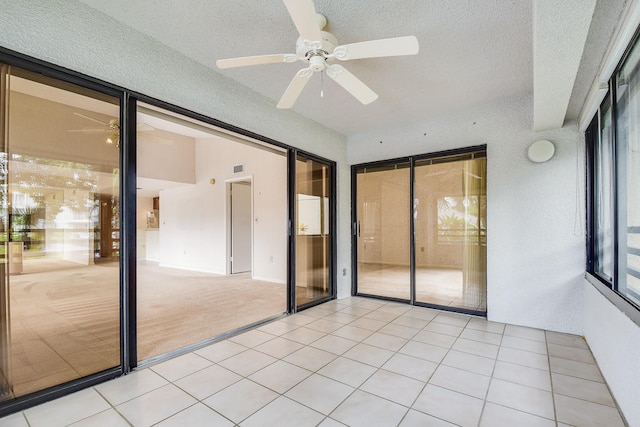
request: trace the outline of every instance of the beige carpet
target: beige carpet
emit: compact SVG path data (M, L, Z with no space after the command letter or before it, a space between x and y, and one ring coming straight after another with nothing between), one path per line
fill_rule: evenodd
M199 342L286 311L286 285L252 280L249 272L228 276L203 273L159 267L148 263L139 263L138 268L138 344L139 360L147 359L187 345Z
M58 260L30 259L25 262L23 274L10 276L11 320L10 377L15 397L119 365L119 306L118 263L83 266ZM155 264L141 263L138 267L138 357L142 360L207 339L284 312L286 303L286 285L251 280L248 274L225 276L193 272L159 267Z

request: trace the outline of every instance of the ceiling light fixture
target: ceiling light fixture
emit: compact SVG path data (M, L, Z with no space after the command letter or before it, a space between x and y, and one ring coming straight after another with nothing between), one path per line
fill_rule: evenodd
M538 140L530 145L527 151L527 156L532 162L537 163L542 163L547 161L551 159L555 153L555 146L551 141L547 140Z
M108 124L108 129L111 133L106 137L105 142L108 144L115 144L116 147L119 148L120 138L120 127L117 119L111 119Z

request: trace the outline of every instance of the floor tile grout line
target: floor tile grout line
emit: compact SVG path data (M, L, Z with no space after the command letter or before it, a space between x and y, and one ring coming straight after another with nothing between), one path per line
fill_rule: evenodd
M415 401L426 385L427 383L424 384L414 400L411 405L407 406L378 395L369 392L361 389L362 386L377 373L383 369L384 364L390 360L394 355L399 354L397 349L383 364L378 367L367 365L376 368L374 372L361 382L359 386L354 388L354 390L333 409L327 417L329 417L351 396L358 390L364 393L366 393L388 401L394 404L402 406L406 408L406 410L400 422L404 419L411 409L411 407ZM387 322L387 325L393 322L391 321ZM383 328L381 327L378 331ZM363 361L359 363L364 363ZM317 373L319 375L323 374Z
M245 379L268 389L278 394L278 397L283 397L291 400L296 403L301 405L315 412L319 413L324 417L323 420L330 417L330 414L353 394L357 390L360 388L355 388L345 383L343 383L332 378L324 376L318 372L320 369L332 362L328 362L328 363L320 367L314 371L310 371L311 374L292 386L282 393L265 386L265 385L257 383L248 377L244 377ZM328 414L323 414L315 409L308 406L303 403L286 396L286 393L307 379L315 374L346 385L354 389L347 397L346 397ZM316 331L324 333L324 336L304 345L301 349L306 347L310 347L316 349L310 345L329 335L334 331L327 333L323 331ZM264 405L243 419L240 423L244 421L254 415L267 405L275 400L275 399L270 402ZM290 363L282 360L289 355L287 355L277 359L277 360L281 360L286 363ZM336 355L336 358L332 359L334 360L343 355ZM319 349L318 350L326 351L327 350ZM307 329L314 330L309 328ZM261 368L263 369L267 367ZM255 371L257 372L261 370Z
M401 420L401 422L411 409L411 407L428 382L425 382L420 391L416 396L411 405L407 406L370 392L361 389L362 386L377 373L383 370L387 372L391 372L392 371L387 371L383 368L386 363L395 355L400 354L399 351L402 347L399 349L394 351L392 355L380 366L367 365L375 368L376 370L368 377L356 388L352 392L349 396L342 400L327 417L328 417L345 401L358 390L364 393L370 394L377 397L388 401L395 404L405 407L407 409ZM399 315L388 321L386 325L373 332L370 336L380 331L381 329L390 324L401 315ZM363 344L368 337L359 342ZM348 359L344 354L337 356L339 357L344 357ZM320 373L316 371L316 374L321 375ZM327 377L328 378L337 381L335 379ZM349 359L354 361L359 362L353 359ZM407 378L414 379L406 376L404 376ZM378 348L382 347L372 346ZM402 374L396 374L403 376ZM349 384L343 383L347 385Z
M477 425L479 426L482 421L487 404L488 400L489 394L494 377L500 351L501 346L502 348L502 343L504 339L504 329L503 332L500 336L500 344L498 350L491 372L489 383L485 392L482 407L478 421Z
M254 381L247 377L243 377L241 379L235 382L200 400L199 402L225 418L231 421L234 425L238 425L246 420L277 399L281 394L265 386ZM233 421L228 417L214 409L203 401L226 389L238 383L243 380L247 380L257 385L268 389L274 392L279 395L279 396L267 402L248 415L238 422Z
M551 357L548 346L548 342L546 338L546 331L545 334L545 342L547 350L547 360L549 368L549 377L551 388L551 395L553 411L555 420L557 424L561 421L558 418L558 409L556 403L556 395L554 387L553 374L551 364Z
M123 419L131 426L133 426L133 424L117 409L117 405L113 405L96 387L97 386L93 386L94 391L100 395L110 407L110 408L104 411L102 411L97 414L93 414L92 416L98 415L98 414L106 411L110 409L112 409ZM73 422L76 423L82 420L77 420ZM156 390L158 389L153 389Z
M359 389L350 385L336 380L319 373L318 371L332 362L328 362L328 363L320 367L314 371L310 371L311 374L292 386L282 393L272 389L270 389L264 385L257 383L249 378L245 377L248 381L251 381L261 386L265 387L274 392L280 397L286 398L309 409L321 414L324 418L323 417L323 421L331 416L329 415L334 412L338 407ZM285 394L314 374L335 381L353 388L352 392L347 396L328 414L324 414L309 406L303 403L289 397ZM327 333L322 337L318 339L307 344L302 348L309 347L316 349L317 348L310 345L325 337L332 334L333 330L332 332ZM266 404L241 421L240 423L244 421L254 415L260 410L266 406L274 400ZM284 362L289 363L283 360L286 356L278 359ZM337 355L333 360L334 360L343 355ZM319 349L318 350L326 351L327 350ZM317 332L323 332L322 330Z
M551 358L554 357L568 361L574 363L574 362L586 364L591 364L593 363L583 362L579 360L574 360L556 356L551 356L549 349L550 342L547 339L546 332L550 331L541 330L545 333L545 345L547 349L547 352L546 356L549 375L551 383L551 393L554 406L554 415L557 423L557 414L555 406L555 400L554 395L565 395L557 392L553 386L553 373L551 370ZM449 366L443 364L444 359L445 359L447 354L449 354L455 344L455 342L459 339L466 329L473 330L478 330L469 327L470 321L469 319L460 332L455 338L456 341L448 348L445 354L438 364L436 368L426 381L417 396L419 396L428 384L432 377L434 372L441 366ZM384 365L386 362L379 366L373 366L375 369L375 371L357 387L356 387L348 397L342 400L330 414L346 400L350 396L357 390L360 390L361 392L371 394L371 393L361 389L362 385L363 385L374 375L384 369ZM515 336L513 335L508 335L504 333L506 326L510 326L506 324L503 330L500 346L499 344L498 348L498 352L495 358L493 358L494 362L492 372L490 377L492 382L494 378L495 373L496 365L498 361L499 353L500 349L503 348L502 338L505 336ZM173 385L186 393L191 396L188 392L177 386L174 382L169 380L152 369L152 367L149 367L153 372L168 383L154 389L146 392L136 397L136 398L144 395L152 391L165 386L169 384L173 384ZM424 331L427 326L432 323L435 317L431 319L415 334L410 338L404 338L404 337L391 334L386 334L392 336L406 340L406 344L410 342L414 341L415 336L422 331ZM234 343L240 345L247 348L242 351L246 351L249 349L253 349L258 352L261 350L255 350L255 346L256 347L265 343L273 340L283 335L283 333L279 334L275 334L270 332L260 331L268 334L273 336L269 340L251 347L247 347L238 343ZM191 352L192 353L205 359L211 363L211 365L193 372L185 376L175 380L175 381L179 381L181 379L198 372L211 366L218 364L218 362L216 362L206 358L206 357L198 355L195 351ZM392 319L386 322L386 324L375 331L371 332L370 336L375 333L379 332L379 333L384 334L384 332L380 332L380 330L385 327L393 323L393 321L406 314L408 312L406 311L403 313L398 315ZM307 344L303 343L298 343L304 346L297 350L296 351L307 347L314 348L309 345L318 340L330 335L337 336L332 334L337 331L337 329L330 332L326 332L322 331L323 336L320 338ZM611 394L610 390L606 381L596 381L586 378L565 374L560 374L580 379L586 381L590 381L596 383L604 383L608 391L612 398L614 397ZM373 394L373 395L389 401L398 405L408 408L403 417L406 417L408 413L418 397L408 406L386 399L384 397ZM101 394L94 386L94 390L108 403L111 408L115 409L117 413L121 415L124 419L124 416L117 411L116 407L109 402L106 397ZM482 414L485 408L488 401L487 398L490 384L485 395L482 411L481 413L479 423L482 418ZM603 405L597 402L593 402L585 399L578 398L571 396L566 396L573 399L585 401L586 402L604 406L608 405ZM400 347L399 349L393 351L393 353L387 360L387 361L397 354L404 354L398 352L404 347ZM314 371L310 371L312 376L315 372L315 374L322 375L323 374L318 374L318 371L331 362L328 363L318 368ZM284 395L292 388L296 386L294 385L283 393L275 392L280 396L291 399ZM343 323L341 327L347 326L354 321L361 318L366 315L361 315L355 319L350 322L344 324ZM269 356L273 357L277 360L282 360L286 357L295 352L295 351L281 357L275 357L270 355ZM510 409L525 413L530 414L529 412L523 411L503 405L497 404L495 405L503 406ZM361 343L369 337L366 337L359 341L356 341L350 338L344 338L356 342L356 344ZM520 336L516 336L516 338L527 339L532 341L541 342L541 341ZM569 348L577 348L572 346L565 346L560 343L551 343L552 344L561 346ZM22 411L22 415L27 423L29 424L29 422L26 418L26 415L24 411ZM229 356L225 359L221 359L219 362L228 359L240 353L236 353L236 354ZM244 379L251 381L248 377L241 374L240 376ZM201 399L196 398L197 401L203 403L203 400L211 396L208 396L201 400ZM370 313L379 309L385 305L382 305L377 308L368 312ZM615 409L619 414L619 410L617 404L614 399L614 403L616 403ZM478 355L474 353L470 353L462 352L464 353L476 356L483 357ZM324 419L330 418L330 415L326 415L322 414ZM293 329L295 330L305 325L296 325L296 328ZM595 365L599 372L600 372L599 368L596 361ZM272 364L276 362L275 361L262 368L263 369ZM343 355L334 355L337 356L333 359L334 361L337 357L341 357ZM188 408L184 409L172 415L172 416L177 414ZM308 376L306 378L295 384L296 385L305 380ZM537 387L532 387L525 385L522 386L533 388ZM482 343L482 341L470 340ZM383 347L373 346L375 347L384 349ZM238 380L232 384L234 384L242 380ZM587 346L587 351L591 352L590 350ZM536 414L532 414L530 415L541 416ZM484 342L484 344L491 344L493 343L488 343ZM331 315L332 314L328 314L324 317ZM529 367L532 369L536 369L537 368ZM216 392L216 393L224 389L224 388ZM527 350L519 350L522 351L529 351ZM261 353L269 355L268 354L263 352ZM484 330L484 332L490 332L485 330ZM621 413L620 416L624 418ZM125 419L128 424L129 421ZM454 324L449 326L455 326ZM397 375L403 375L402 373ZM194 405L192 405L188 407L189 408ZM438 333L431 331L429 332ZM519 365L522 366L527 366L525 365ZM313 410L317 413L318 411ZM530 353L535 353L534 351ZM302 369L307 369L306 367ZM412 377L406 376L408 378ZM513 384L518 384L517 382ZM105 412L102 411L98 413ZM224 417L224 415L220 414L221 415ZM228 387L232 385L228 385ZM306 407L306 405L302 405ZM227 417L224 418L228 419Z
M418 394L412 403L412 405L419 396L419 395L426 386L431 378L433 374L432 374L429 379L425 382L423 387L422 388L420 393L418 393ZM378 372L383 369L382 367L383 365L379 367L376 367L376 370L369 378L374 375ZM458 336L456 336L456 340L458 339L466 327L467 326L465 323L465 327L462 328L462 330ZM365 391L360 389L361 386L366 383L366 382L368 379L364 381L357 389L363 391L361 392L365 392ZM397 316L386 323L388 324L386 326L389 324L399 316ZM395 354L399 354L399 350L397 350L393 353ZM331 335L333 331L328 333L324 336ZM483 405L486 404L486 395L485 398ZM438 368L441 365L442 361L438 364ZM433 319L431 319L431 320L427 325L433 321ZM379 327L378 331L384 327L384 326L380 328ZM410 339L406 341L408 342L411 341ZM494 364L494 370L495 368L495 362ZM447 351L448 354L448 352L451 348ZM445 356L442 358L446 357L446 353ZM392 403L396 403L398 402L394 402ZM424 330L424 329L425 328L421 329ZM407 412L408 414L408 409ZM406 412L405 415L406 417ZM376 333L375 331L374 333ZM391 357L393 357L392 355ZM426 328L426 325L425 326ZM496 356L497 358L497 355ZM344 400L343 401L344 403ZM410 410L410 407L409 408Z

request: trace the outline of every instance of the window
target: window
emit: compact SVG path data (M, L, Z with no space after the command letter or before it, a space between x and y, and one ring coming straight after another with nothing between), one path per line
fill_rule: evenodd
M597 142L594 146L597 162L594 172L595 188L594 201L598 208L593 214L597 225L597 254L595 266L595 272L608 283L612 283L613 277L614 254L613 247L613 164L613 153L611 119L611 104L608 97L601 107L599 124L597 132Z
M611 89L587 131L588 184L590 188L588 192L589 214L588 271L636 307L640 308L640 71L640 44L637 40L615 72L610 82Z

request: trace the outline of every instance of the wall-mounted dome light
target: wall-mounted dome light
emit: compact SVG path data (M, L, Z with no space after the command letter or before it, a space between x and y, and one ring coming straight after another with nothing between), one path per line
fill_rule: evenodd
M547 161L551 159L555 153L555 146L551 141L547 140L538 140L530 145L527 152L527 157L533 162L538 163L542 163Z

